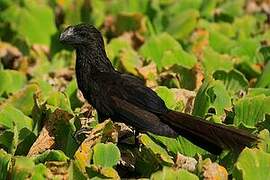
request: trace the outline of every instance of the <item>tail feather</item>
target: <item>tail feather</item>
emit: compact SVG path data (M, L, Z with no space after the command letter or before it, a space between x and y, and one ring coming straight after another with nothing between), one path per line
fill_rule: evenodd
M259 140L255 135L250 134L243 130L223 125L210 122L203 119L186 114L179 112L171 111L161 117L163 121L169 124L182 136L188 139L195 144L205 149L214 154L220 154L223 149L230 149L234 151L239 152L246 146L250 146Z

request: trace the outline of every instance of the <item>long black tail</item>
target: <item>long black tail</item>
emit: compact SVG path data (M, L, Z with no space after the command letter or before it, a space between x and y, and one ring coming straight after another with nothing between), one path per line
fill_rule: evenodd
M259 140L256 136L239 129L223 125L210 122L203 119L186 114L179 112L171 111L161 117L162 121L163 121L171 125L172 128L182 136L186 138L195 144L205 149L214 154L220 154L223 149L230 149L236 152L240 152L245 146L249 146L257 142Z

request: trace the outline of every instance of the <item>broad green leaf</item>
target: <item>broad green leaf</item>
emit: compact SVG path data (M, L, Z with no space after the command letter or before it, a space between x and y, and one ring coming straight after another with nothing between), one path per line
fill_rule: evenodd
M2 107L6 105L11 105L23 112L25 115L29 115L32 113L32 109L34 105L34 101L33 96L39 89L38 85L36 84L28 84L23 88L18 91L8 98L3 105L0 106Z
M270 135L268 130L266 129L265 129L261 131L260 132L258 136L260 139L259 144L258 142L257 147L265 152L270 153Z
M138 74L136 69L142 67L142 63L143 63L140 57L137 53L137 52L130 48L131 49L126 49L120 53L120 61L122 65L126 71L135 75L139 75Z
M26 178L31 177L34 169L35 165L32 159L31 159L27 157L19 156L21 157L15 157L14 162L15 160L11 173L11 178L12 180L19 179L28 179Z
M231 99L226 89L225 88L224 84L220 81L215 81L211 84L213 85L207 90L207 94L208 94L210 98L211 106L209 106L215 108L216 112L216 115L222 115L226 112L223 110L228 109L231 107Z
M1 171L0 175L0 179L7 179L8 175L9 165L11 158L11 156L5 152L5 151L1 149L0 152L0 173Z
M3 12L1 13L0 18L5 22L10 23L13 30L33 44L35 43L49 45L51 41L51 36L56 32L56 28L54 22L54 17L52 9L44 3L39 3L35 1L29 0L22 0L21 4L14 3L8 8Z
M33 170L32 179L35 180L45 180L49 178L50 176L50 172L44 164L39 164L35 166Z
M215 109L215 113L219 116L224 114L225 113L224 109L229 109L231 106L231 99L228 92L225 87L223 83L220 81L212 81L208 82L205 82L201 87L199 90L195 99L193 112L192 114L197 116L204 117L205 115L211 107Z
M135 0L112 0L109 5L110 8L106 9L109 11L113 14L115 15L122 12L129 13L134 13L138 12L142 13L146 13L146 12L148 8L149 1L147 0L133 1Z
M140 49L139 51L143 56L152 60L156 63L158 68L160 69L166 66L172 65L176 64L184 67L189 69L193 67L196 63L196 59L193 55L189 54L183 50L181 46L173 37L166 33L162 33L161 35L155 36L151 38L147 41L145 43Z
M43 153L38 155L33 158L33 162L34 160L35 164L44 163L47 161L66 161L70 159L64 154L65 153L59 150L48 150L44 152Z
M234 107L235 111L234 124L238 127L241 123L246 126L251 127L255 127L255 126L258 122L262 122L264 120L264 116L267 106L269 106L270 104L267 104L266 97L263 95L257 95L259 96L249 97L245 97L241 99L236 102Z
M77 83L75 79L73 79L67 86L65 90L65 93L69 98L71 109L73 110L78 107L81 107L82 106L82 102L79 100L77 95L78 91Z
M190 10L199 10L203 0L192 0L194 1L186 0L177 1L173 0L170 4L168 0L164 0L164 4L166 1L170 6L164 11L171 13L168 15L175 14L181 14L183 12ZM161 5L161 2L160 3Z
M95 165L91 165L88 167L86 167L86 172L89 178L91 178L91 180L95 180L110 179L120 180L120 178L116 170L111 167L102 167Z
M171 180L175 179L192 180L199 180L199 179L196 175L191 173L186 170L182 169L175 169L167 167L164 167L161 171L155 172L155 173L151 175L150 179L153 180Z
M235 43L237 43L235 47L231 49L231 54L235 56L237 56L241 58L241 60L246 61L251 64L260 63L261 63L264 61L262 57L259 56L258 51L260 48L260 43L257 39L253 39L249 38L249 39L240 40Z
M184 155L189 156L193 156L197 154L197 153L202 154L204 154L206 151L197 146L193 144L189 141L183 137L171 138L163 136L160 136L152 134L150 135L155 138L155 139L161 143L166 147L168 151L172 152L176 155L178 152Z
M123 38L113 38L110 42L106 47L106 50L109 58L112 62L118 55L119 57L120 52L125 50L127 49L131 49L131 45L128 42L128 41Z
M168 154L166 150L164 149L159 145L154 142L150 137L145 134L144 134L140 136L140 140L143 145L151 151L149 152L151 152L162 162L166 165L167 163L167 165L171 165L173 164L173 160L171 158Z
M97 165L104 167L111 167L115 166L120 159L121 157L120 151L116 145L111 143L107 144L99 143L94 146L93 162L96 166Z
M140 13L124 13L122 12L117 15L115 24L116 28L117 34L122 34L123 32L136 31L141 32L139 33L144 33L146 30L146 19L144 15Z
M266 96L270 96L270 89L262 88L250 88L249 87L247 96L251 96L252 97L253 96L257 96L263 94Z
M261 75L258 79L257 84L256 82L256 87L259 88L269 87L270 85L270 60L265 66L263 71Z
M47 100L47 104L52 106L56 108L60 108L70 113L72 113L70 102L68 97L63 93L56 91L51 91L49 95Z
M17 91L25 85L27 80L25 75L24 74L14 70L0 70L0 95L4 94L2 93L7 93L7 94L16 92Z
M9 129L13 129L14 124L12 123L15 123L18 129L18 131L20 131L25 128L31 131L33 127L33 122L31 118L27 116L26 116L19 110L12 106L9 105L0 110L0 125L5 128Z
M233 173L233 177L237 179L253 180L256 179L269 179L270 177L270 170L269 172L270 164L270 154L267 153L258 149L253 149L245 148L240 155L237 162L236 161L235 170Z
M202 1L201 10L201 16L204 17L209 18L207 19L212 19L214 15L216 6L218 2L217 0L204 0Z
M81 172L78 166L78 162L76 160L74 161L72 160L71 162L68 170L69 180L85 180L87 179L83 173L82 170Z
M204 69L205 73L211 75L216 71L219 70L223 70L227 72L233 69L233 65L234 65L229 56L223 55L220 54L213 50L214 49L209 48L205 48L203 58L203 62L202 62Z
M197 93L194 103L194 106L192 114L196 116L198 116L204 118L209 108L210 104L210 97L207 93L207 91L210 85L210 82L206 80L201 86Z
M232 0L228 0L223 3L222 3L220 7L219 7L221 12L233 17L242 15L243 13L244 6L245 4L245 0L238 0L236 1Z
M169 22L167 27L166 30L169 33L175 38L179 40L183 40L188 37L188 36L195 28L197 24L197 20L199 17L199 13L197 10L191 9L180 13L178 13L174 16L170 18L169 17Z
M232 26L238 33L239 38L243 39L244 38L248 38L258 29L257 24L255 16L247 15L244 16L235 18L235 19Z
M212 48L216 51L220 53L230 53L231 49L236 46L236 42L231 39L223 34L217 31L211 30L209 36L209 43Z
M248 86L248 82L244 75L240 72L234 69L228 72L222 71L216 71L213 75L213 77L217 80L218 80L222 81L226 88L226 90L231 94L229 95L233 95L237 93L242 90L243 91L247 91Z
M176 101L174 93L169 89L167 87L163 86L160 86L155 90L156 92L159 96L160 97L162 98L166 105L169 109L174 109L176 104Z

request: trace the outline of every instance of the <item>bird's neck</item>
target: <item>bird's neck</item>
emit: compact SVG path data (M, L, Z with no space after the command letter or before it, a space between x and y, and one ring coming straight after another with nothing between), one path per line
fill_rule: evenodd
M114 69L110 61L107 56L105 51L104 48L101 47L95 48L84 46L76 49L77 58L76 63L76 68L80 68L80 71L86 71L91 73L98 72L110 72L114 71Z

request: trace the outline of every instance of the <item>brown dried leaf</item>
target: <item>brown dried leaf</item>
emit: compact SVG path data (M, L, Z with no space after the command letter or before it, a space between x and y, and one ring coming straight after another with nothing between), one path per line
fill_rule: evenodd
M194 72L196 77L195 90L198 90L200 88L202 84L204 79L204 75L203 70L201 64L197 63L194 67L193 70Z
M185 108L184 112L187 113L191 113L192 111L193 106L196 95L197 94L193 91L191 91L184 89L178 89L175 88L171 89L175 96L176 102L182 101L183 103Z
M69 179L68 173L68 169L69 165L67 162L53 161L47 161L45 164L48 169L50 170L53 175L54 178L52 179L56 179L67 180Z
M49 149L52 149L55 145L55 134L56 136L55 130L56 124L61 123L61 121L65 121L66 124L72 117L73 116L69 113L63 110L57 108L53 113L49 114L48 118L45 120L45 124L42 129L38 137L35 142L30 149L28 153L28 156L31 156L39 154Z
M176 158L175 165L173 165L177 168L180 168L185 169L192 172L195 171L197 163L196 159L193 159L195 158L185 156L179 153L178 153Z
M203 167L203 172L204 170L203 175L205 180L227 180L228 178L228 173L226 169L222 166L220 166L220 165L216 163L212 163L210 159L206 159L208 160L205 160Z
M158 85L156 80L157 76L157 68L155 63L151 63L143 67L137 69L139 75L143 77L146 81L146 86L151 87L156 87Z
M12 69L19 69L19 67L23 58L22 54L17 47L11 45L11 44L3 42L0 42L0 59L2 62L5 68Z

